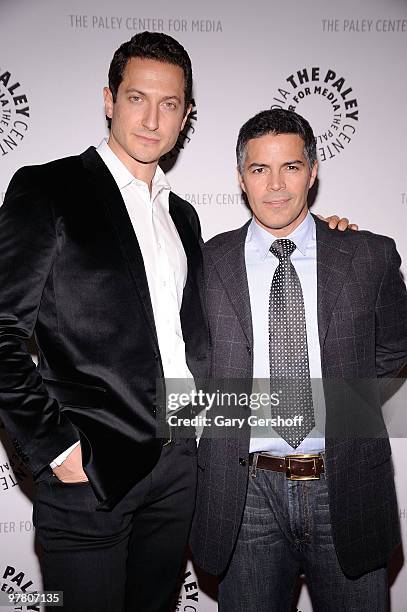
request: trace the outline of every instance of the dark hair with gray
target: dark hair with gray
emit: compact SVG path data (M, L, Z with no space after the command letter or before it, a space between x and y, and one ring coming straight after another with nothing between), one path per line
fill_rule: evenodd
M315 138L311 127L307 121L300 115L290 110L276 108L262 111L247 121L241 128L239 132L236 148L237 165L240 173L242 173L246 156L248 141L271 133L275 135L282 134L298 134L304 142L304 154L311 171L317 159Z
M128 62L132 58L153 59L158 61L175 65L182 68L184 75L184 80L185 110L192 100L192 68L190 59L188 54L181 44L169 35L162 33L155 33L146 31L135 35L128 41L122 44L116 51L111 62L108 75L109 85L114 102L116 101L117 93L119 86L123 79L124 72Z

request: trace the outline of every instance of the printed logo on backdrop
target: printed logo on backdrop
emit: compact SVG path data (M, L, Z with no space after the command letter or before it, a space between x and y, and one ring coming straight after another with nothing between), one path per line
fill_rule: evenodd
M16 149L21 143L27 134L29 129L30 111L29 103L23 87L13 73L0 67L0 157L3 157Z
M199 590L197 581L192 576L191 571L187 571L184 575L183 581L180 590L175 606L171 612L199 612L200 608L199 605Z
M128 15L105 15L69 14L68 17L70 27L79 30L91 30L106 31L119 30L131 32L141 32L147 30L153 32L167 32L173 35L182 32L190 32L200 34L213 34L222 33L224 28L223 22L219 18L191 19L187 19L183 17L152 17Z
M28 481L30 478L28 472L21 461L15 453L10 459L5 459L0 456L0 495L9 493L12 490L17 486L21 485L24 481Z
M12 539L16 533L34 533L34 525L31 520L7 521L2 520L0 523L0 536L5 536L10 535ZM4 546L4 539L3 544ZM0 591L1 593L1 586Z
M354 33L358 34L363 33L383 33L388 34L403 32L407 32L407 18L389 19L385 19L381 18L376 20L367 18L349 18L339 19L323 18L321 22L323 32L339 32Z
M28 472L22 461L15 451L8 439L2 435L5 430L3 424L0 419L0 495L9 493L12 490L24 482L30 480L31 477ZM2 444L6 444L3 451ZM8 454L5 452L7 447Z
M357 97L348 76L344 76L334 67L325 68L318 66L300 68L287 77L284 85L278 88L273 98L272 108L285 108L295 111L308 120L315 133L319 161L323 162L334 158L344 153L356 135L359 121L359 110Z
M6 564L1 569L0 588L0 592L8 594L19 593L30 593L38 591L26 571L22 570L21 567L16 567L11 564ZM10 603L6 610L14 610L17 612L36 611L40 612L40 605L35 603L25 604L16 602L14 606Z
M210 193L206 192L204 193L198 192L200 193L184 193L182 197L194 206L210 206L214 205L221 206L238 206L245 205L245 199L242 193L232 193L228 192Z

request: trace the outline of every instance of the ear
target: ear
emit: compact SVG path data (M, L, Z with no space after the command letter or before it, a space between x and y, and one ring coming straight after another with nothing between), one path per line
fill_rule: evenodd
M189 116L191 112L193 107L192 104L189 104L185 112L184 118L183 118L181 126L181 132L183 130Z
M246 193L246 190L244 180L240 172L239 168L237 168L237 175L240 186L244 193Z
M113 97L111 91L108 87L104 87L103 92L104 98L105 116L111 119L113 115L113 111L114 105Z
M314 183L317 176L318 167L318 163L319 162L315 161L314 165L311 171L309 186L310 189Z

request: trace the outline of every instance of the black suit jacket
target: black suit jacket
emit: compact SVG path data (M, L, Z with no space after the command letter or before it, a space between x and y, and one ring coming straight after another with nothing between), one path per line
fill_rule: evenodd
M150 471L160 456L162 441L156 437L157 379L164 377L145 270L139 245L118 187L96 150L92 146L81 155L21 169L13 177L0 212L0 415L22 456L35 474L40 473L50 462L79 437L82 447L84 468L99 499L107 506L114 504L135 483ZM188 272L180 315L188 365L194 376L204 376L206 369L208 337L202 305L202 261L199 219L191 205L171 192L169 202L170 212L187 256ZM38 369L33 363L25 344L34 331L39 351Z
M315 219L317 230L317 308L322 372L327 411L326 434L326 467L333 535L339 560L346 575L356 576L384 564L400 538L390 445L381 412L378 379L394 376L407 361L407 294L399 269L400 261L393 240L364 231L331 231L323 221ZM249 428L245 426L239 434L219 439L202 438L198 450L198 498L191 539L194 556L198 564L210 573L219 574L225 570L235 544L244 508L248 480ZM245 265L244 248L248 224L242 228L216 236L204 246L206 302L212 345L211 375L216 379L239 379L246 382L246 392L250 394L253 371L253 339L249 292Z

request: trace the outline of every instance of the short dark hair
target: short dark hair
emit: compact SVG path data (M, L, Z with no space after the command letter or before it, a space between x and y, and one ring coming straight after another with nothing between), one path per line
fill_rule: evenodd
M192 70L191 61L187 52L181 44L173 38L167 34L144 31L135 35L128 41L124 43L116 50L110 65L108 77L109 86L114 103L116 100L118 89L123 79L124 72L128 62L132 58L136 58L153 59L158 61L175 65L182 68L184 75L184 82L185 108L192 102Z
M238 169L242 174L246 153L247 145L248 141L269 134L298 134L304 142L304 153L311 171L317 159L316 146L315 138L310 124L300 115L292 111L284 109L268 109L260 112L246 122L241 128L239 132L236 148L236 153Z

